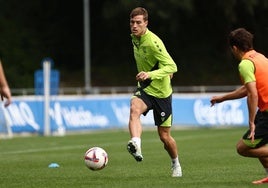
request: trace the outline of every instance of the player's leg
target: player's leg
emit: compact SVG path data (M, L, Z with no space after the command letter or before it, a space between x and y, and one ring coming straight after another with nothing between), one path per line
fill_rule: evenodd
M139 137L140 139L142 132L142 128L140 120L140 117L141 115L147 108L146 104L139 98L137 97L135 97L131 99L130 108L129 125L129 130L131 138L135 137Z
M182 175L181 167L179 162L177 146L176 142L172 136L171 135L171 131L170 133L171 128L169 127L158 126L158 133L161 141L163 142L165 150L167 151L172 161L172 176L175 177L181 177Z
M258 111L255 117L255 138L253 143L251 140L252 139L247 136L250 135L250 130L246 130L248 131L243 135L243 138L239 140L236 147L239 154L246 157L253 157L257 158L262 157L268 157L268 146L265 145L268 143L268 113L266 112L262 112Z
M158 132L160 139L163 143L165 148L169 155L171 159L172 171L172 176L175 177L180 177L182 176L181 167L179 161L177 146L176 142L172 136L171 135L172 115L172 97L170 96L166 98L153 98L153 109L155 124L158 128Z
M259 157L259 160L262 165L263 165L266 175L266 177L262 178L262 179L251 182L254 184L261 184L268 183L268 157Z
M170 131L170 127L166 127L158 126L158 133L161 141L163 142L165 150L168 152L169 156L173 159L177 157L178 155L177 147L176 142L172 136L171 137Z
M268 139L268 113L266 112L262 112L258 111L255 118L255 126L256 124L255 131L255 138L254 142L251 142L251 139L247 137L250 133L249 129L244 135L243 138L239 140L236 147L237 147L237 152L241 155L247 157L251 157L258 158L265 170L267 176L264 178L260 180L254 181L251 183L257 184L268 183L268 145L267 147Z
M259 160L263 166L265 170L266 176L265 178L251 182L254 184L261 184L268 183L268 157L259 157Z
M262 147L255 148L248 146L242 138L241 140L239 140L236 147L237 147L237 152L241 155L247 157L252 157L257 158L264 157L268 157L268 146L266 145L260 146Z
M262 179L251 182L254 184L259 184L268 183L268 146L266 145L260 146L262 147L254 148L250 147L244 143L246 143L242 138L237 144L237 152L241 155L247 157L251 157L258 158L264 169L266 174L266 177Z
M147 106L143 101L143 100L137 97L133 97L131 100L130 108L129 127L129 131L131 139L128 143L127 148L130 154L138 161L142 161L143 159L143 157L141 151L141 142L142 126L140 120L140 118L141 114L145 112L147 108Z

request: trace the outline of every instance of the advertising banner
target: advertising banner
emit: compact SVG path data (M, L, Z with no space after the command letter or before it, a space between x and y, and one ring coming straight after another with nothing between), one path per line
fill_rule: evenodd
M52 133L60 130L69 131L77 131L99 129L128 128L129 111L129 107L131 95L89 95L87 96L51 96L49 113L50 121L50 128ZM246 100L242 99L229 101L224 102L211 107L209 102L210 96L190 95L181 95L173 94L173 126L180 126L243 126L247 125L247 113ZM22 97L13 97L13 102L8 108L1 107L0 116L0 132L3 132L7 126L11 127L12 133L21 133L25 132L43 134L44 130L44 101L42 96L26 96ZM141 119L143 126L148 126L153 127L154 123L153 114L151 110L145 117L142 115Z

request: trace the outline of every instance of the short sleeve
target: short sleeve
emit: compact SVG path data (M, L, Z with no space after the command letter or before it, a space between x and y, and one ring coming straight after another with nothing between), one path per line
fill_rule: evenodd
M253 62L249 60L245 59L246 60L242 60L239 65L238 68L240 75L243 80L244 84L251 82L257 81L256 80L254 72L255 72L255 67Z

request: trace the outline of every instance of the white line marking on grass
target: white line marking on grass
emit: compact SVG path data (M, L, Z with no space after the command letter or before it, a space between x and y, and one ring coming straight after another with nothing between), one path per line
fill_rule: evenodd
M19 154L34 153L41 152L50 151L54 151L74 149L79 149L86 148L86 146L82 146L83 145L79 146L68 146L54 147L46 148L30 149L21 150L11 151L1 152L0 155L13 154Z
M32 149L28 149L12 151L8 151L0 152L0 157L1 155L14 154L22 154L31 153L46 152L53 151L57 151L61 150L59 151L74 149L85 149L85 153L88 148L89 150L89 146L87 145L74 145L72 146L64 146L54 147L44 148ZM107 144L100 144L103 146L107 146L111 144L109 143L105 143ZM119 145L119 141L118 143L115 144L118 145ZM121 141L120 144L121 146ZM113 144L114 146L114 143Z

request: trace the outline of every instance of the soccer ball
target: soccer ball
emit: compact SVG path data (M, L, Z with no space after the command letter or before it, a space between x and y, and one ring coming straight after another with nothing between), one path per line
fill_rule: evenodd
M93 147L89 149L88 149L85 154L84 157L85 164L89 169L94 171L103 169L107 164L108 162L108 155L105 150L99 147Z

